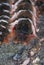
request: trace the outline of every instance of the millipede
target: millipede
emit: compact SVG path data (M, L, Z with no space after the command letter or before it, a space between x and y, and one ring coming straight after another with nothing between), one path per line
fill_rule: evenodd
M28 43L28 41L32 38L38 36L36 35L37 29L36 25L38 18L39 14L39 10L37 13L37 9L36 6L38 6L37 3L39 4L39 1L37 0L38 1L34 0L10 0L12 1L6 0L0 0L0 40L1 42L5 42L8 43L6 42L13 40L11 41L17 42L21 42L19 41ZM42 0L40 0L40 1L41 1Z
M33 0L14 0L16 1L12 2L12 8L10 13L11 15L10 21L11 25L10 24L11 29L11 33L12 39L14 39L15 42L21 42L19 41L24 42L26 41L27 42L32 38L36 36L36 33L35 32L37 28L36 29L37 16L35 4Z
M10 14L10 5L8 0L0 0L0 41L3 42L4 38L8 35L9 31L8 28L9 24L8 20L9 22Z

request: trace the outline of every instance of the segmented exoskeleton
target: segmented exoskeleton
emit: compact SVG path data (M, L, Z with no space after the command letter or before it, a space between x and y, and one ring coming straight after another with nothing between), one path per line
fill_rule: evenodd
M12 16L10 20L11 26L12 31L13 35L12 38L14 38L14 40L21 41L26 41L28 37L29 38L29 37L32 38L33 36L33 35L36 36L36 32L35 34L36 28L36 24L37 20L36 9L34 1L30 0L14 0L16 1L12 2L12 7L11 14ZM30 36L32 35L32 37ZM13 33L13 32L14 32L15 33ZM28 39L28 40L29 40L30 39Z
M6 36L7 36L9 32L8 28L9 22L8 22L10 18L10 7L9 0L0 0L0 41L2 42Z
M29 36L32 35L31 39L33 36L32 34L34 34L35 37L36 35L37 30L38 31L36 27L36 25L38 18L38 14L36 13L38 13L36 9L36 5L34 4L36 4L36 0L13 0L12 2L12 0L9 2L8 0L4 1L5 0L1 1L0 2L0 41L6 40L5 38L4 40L5 36L9 41L10 38L10 41L12 37L13 40L22 41L27 40L27 37L29 39L28 35ZM11 24L10 28L8 28L9 22L8 21L10 18L10 26ZM10 5L11 7L11 13L10 10ZM9 33L8 37L7 35ZM11 19L10 17L11 14ZM10 30L10 33L9 32ZM21 39L21 37L22 37L22 38ZM6 36L7 36L7 37L6 37Z

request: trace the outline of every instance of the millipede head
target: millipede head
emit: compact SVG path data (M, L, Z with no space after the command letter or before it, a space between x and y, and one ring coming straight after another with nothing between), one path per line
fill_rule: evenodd
M25 18L22 18L18 20L18 22L14 27L14 31L16 35L16 38L21 41L25 40L26 39L28 35L33 33L31 24L29 20Z

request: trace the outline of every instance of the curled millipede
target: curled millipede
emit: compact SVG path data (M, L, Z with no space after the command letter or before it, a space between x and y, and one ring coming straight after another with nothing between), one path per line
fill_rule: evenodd
M36 33L36 32L40 31L37 29L36 23L38 23L38 20L37 22L39 15L39 8L37 4L37 3L41 2L37 0L38 1L34 0L15 0L7 1L9 0L3 1L5 0L1 1L0 2L0 14L1 12L0 17L0 41L3 41L7 43L8 42L12 40L12 41L17 42L21 42L19 41L23 42L28 43L28 40L29 42L32 38L37 36ZM37 7L36 8L36 6L37 6ZM10 7L11 7L12 8L10 8ZM10 10L11 9L11 12ZM38 11L38 12L37 13L37 11ZM11 17L10 18L10 16L11 16ZM10 26L9 27L9 25L10 25ZM8 35L8 33L9 33L9 34Z

